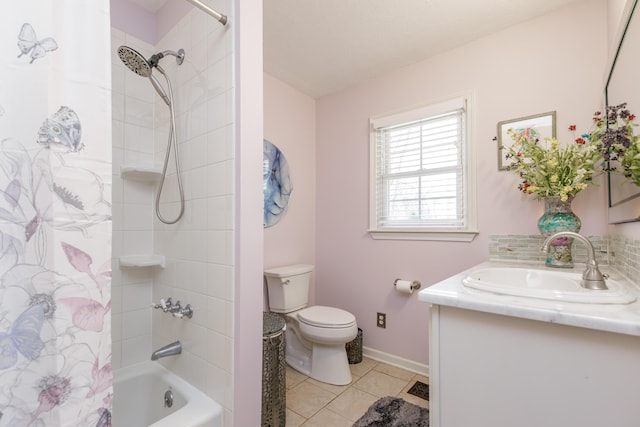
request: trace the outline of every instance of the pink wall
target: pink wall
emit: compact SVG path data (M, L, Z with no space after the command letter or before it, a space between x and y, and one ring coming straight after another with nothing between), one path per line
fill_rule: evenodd
M147 11L141 7L127 0L110 0L110 9L111 25L150 44L155 44L158 38L156 32L155 15Z
M517 178L512 173L498 171L495 137L497 121L556 110L559 140L573 140L566 128L575 123L581 131L590 128L592 114L602 103L603 76L606 59L606 4L601 0L576 3L548 15L481 39L462 47L337 94L320 99L317 103L317 192L316 303L344 308L355 314L364 332L364 346L422 363L428 364L427 307L415 294L410 297L394 292L394 278L415 279L428 286L488 258L488 236L494 234L538 234L536 225L543 204L521 194L516 190ZM368 234L368 190L369 186L368 119L372 116L427 103L468 90L475 90L477 119L473 139L477 151L479 236L472 243L396 241L372 240ZM605 187L601 185L582 192L574 201L574 209L583 221L582 232L588 235L607 235ZM387 329L375 328L375 316L378 311L387 313Z
M264 75L264 137L279 148L286 158L290 168L294 188L289 203L289 209L283 218L274 226L264 229L264 264L266 268L298 263L315 264L316 184L316 106L314 100L269 75ZM312 288L310 293L312 297L314 293Z
M232 421L225 419L225 426L256 426L260 423L262 363L262 297L260 293L263 268L262 258L263 244L261 220L262 216L262 141L263 137L262 26L262 0L232 0L233 10L229 12L229 26L234 32L234 77L235 171L235 241L234 245L235 273L234 313L233 317L234 331L233 380L232 388L234 408Z
M193 7L186 0L168 0L166 4L158 10L156 14L148 11L136 4L127 0L110 0L110 5L111 25L150 44L155 44L175 26Z

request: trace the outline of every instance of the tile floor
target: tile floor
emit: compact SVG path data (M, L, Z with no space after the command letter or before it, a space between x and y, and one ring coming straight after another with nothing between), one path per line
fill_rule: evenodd
M370 405L380 398L386 396L395 396L400 397L409 402L428 408L428 401L413 395L406 392L417 380L428 384L428 378L393 366L364 357L362 363L350 365L353 378L352 384L345 386L337 386L323 383L312 379L287 366L286 377L286 427L324 427L328 426L337 427L349 427L364 414Z

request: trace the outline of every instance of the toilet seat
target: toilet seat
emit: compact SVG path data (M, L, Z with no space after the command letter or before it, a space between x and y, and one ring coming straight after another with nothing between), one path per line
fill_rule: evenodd
M297 317L300 322L310 326L325 328L348 328L354 326L356 322L355 316L347 311L333 307L321 306L311 306L297 312Z

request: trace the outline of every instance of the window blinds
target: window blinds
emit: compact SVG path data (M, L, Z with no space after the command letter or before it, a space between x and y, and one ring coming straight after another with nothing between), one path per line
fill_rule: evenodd
M465 228L465 207L463 166L464 156L465 125L464 102L457 101L438 106L441 113L424 117L430 111L420 111L423 118L409 122L394 124L390 123L403 119L402 115L373 122L376 144L375 209L378 228L393 227L418 228L422 227L445 228ZM432 115L439 110L430 106ZM450 110L442 113L443 108ZM416 115L416 110L409 115Z

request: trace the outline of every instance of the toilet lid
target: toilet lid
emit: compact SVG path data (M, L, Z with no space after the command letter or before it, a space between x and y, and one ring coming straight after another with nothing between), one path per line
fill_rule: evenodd
M354 315L344 310L333 307L319 306L312 306L299 311L297 314L300 321L312 326L316 326L328 328L334 327L347 327L353 325L356 319Z

